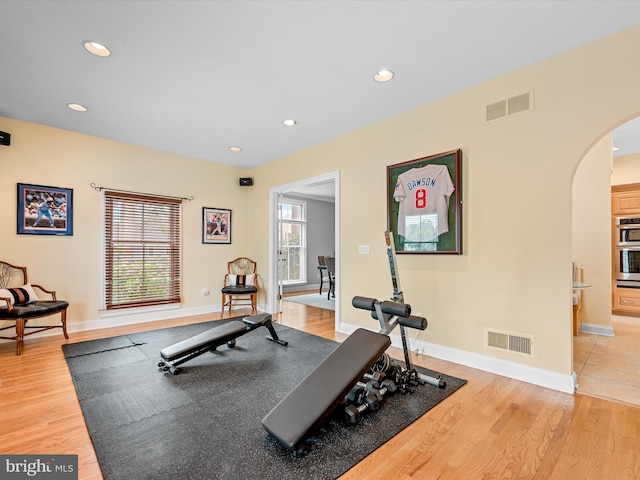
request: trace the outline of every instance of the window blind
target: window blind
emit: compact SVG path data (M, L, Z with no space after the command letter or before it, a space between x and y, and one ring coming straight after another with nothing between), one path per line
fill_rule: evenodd
M105 191L105 301L107 309L129 308L181 302L181 224L182 200L118 192Z

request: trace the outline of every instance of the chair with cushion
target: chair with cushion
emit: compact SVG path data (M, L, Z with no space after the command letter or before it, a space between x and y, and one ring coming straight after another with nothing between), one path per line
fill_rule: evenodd
M327 299L330 300L333 296L335 299L335 286L336 282L335 257L324 257L325 263L327 268L327 272L329 277L329 289L327 293Z
M326 282L329 284L329 288L331 288L331 280L329 274L327 273L327 269L324 256L318 256L318 265L317 267L320 273L320 284L319 293L321 296L324 282Z
M49 290L39 285L28 283L26 267L15 266L0 260L0 323L11 321L12 325L0 327L0 331L15 328L15 336L0 336L0 339L16 340L17 344L17 355L21 354L24 337L30 335L50 329L61 328L65 338L69 338L66 328L66 311L69 304L65 301L57 299L55 291ZM61 324L44 326L40 325L27 325L28 321L38 318L52 315L61 313ZM52 299L39 299L42 294ZM34 329L26 334L25 329Z
M221 316L227 306L230 313L233 306L243 305L252 307L252 313L257 313L257 300L258 286L257 263L249 258L243 257L239 257L232 261L228 262L228 272L225 276L222 291L222 307Z

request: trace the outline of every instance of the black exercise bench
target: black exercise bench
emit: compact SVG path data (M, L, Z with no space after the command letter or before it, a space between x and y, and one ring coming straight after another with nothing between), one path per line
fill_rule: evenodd
M263 326L267 328L270 334L266 338L283 346L287 346L289 342L279 339L272 323L272 317L269 313L245 317L241 321L233 320L167 347L160 351L161 360L157 365L164 371L169 371L174 375L180 372L177 366L209 351L215 351L217 347L226 343L229 348L234 348L237 338Z
M304 453L303 442L309 431L318 426L344 401L345 396L379 358L391 344L389 336L358 328L297 386L266 415L262 421L263 427L282 444L299 455Z

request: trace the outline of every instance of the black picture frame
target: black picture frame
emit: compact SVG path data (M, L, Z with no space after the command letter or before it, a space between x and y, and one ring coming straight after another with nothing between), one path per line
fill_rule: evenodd
M17 183L17 233L29 235L56 235L69 236L73 235L73 189L29 184Z
M393 235L397 254L462 254L461 229L462 207L461 163L462 151L458 149L397 164L387 166L387 228ZM414 201L402 208L401 202ZM416 213L425 208L425 214Z
M226 209L203 207L202 226L202 244L231 244L232 222L232 210Z

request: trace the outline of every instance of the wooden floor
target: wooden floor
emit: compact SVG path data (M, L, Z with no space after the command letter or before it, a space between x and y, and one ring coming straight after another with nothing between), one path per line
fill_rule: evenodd
M584 394L622 403L640 408L640 318L619 316L613 315L612 322L615 336L609 337L600 335L580 333L574 339L574 370L578 375L578 392Z
M566 394L420 355L413 355L414 363L469 380L467 384L340 478L344 480L391 479L559 479L640 479L640 409L590 396ZM0 454L79 454L79 479L98 479L102 477L60 345L65 342L61 335L28 339L21 356L16 356L13 343L0 343ZM283 312L276 317L278 322L315 334L340 341L344 336L334 333L334 312L283 301ZM69 343L176 325L210 320L212 316L199 316L72 334ZM398 349L392 349L391 354L401 358Z

